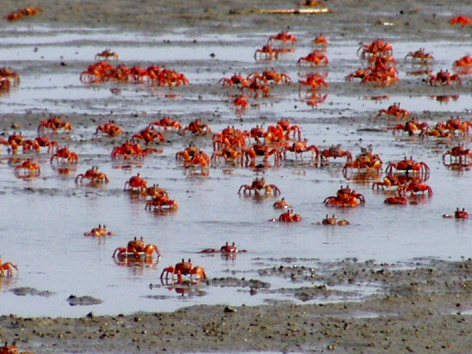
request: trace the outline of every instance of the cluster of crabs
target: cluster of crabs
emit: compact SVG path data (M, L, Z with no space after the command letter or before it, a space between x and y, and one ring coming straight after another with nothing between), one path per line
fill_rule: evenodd
M15 21L20 20L25 18L23 17L34 16L35 16L44 11L41 7L40 7L26 6L28 7L18 9L6 15L4 18L9 21Z
M92 83L115 82L124 83L145 84L159 86L176 86L187 85L190 83L185 75L174 70L166 69L156 65L152 65L146 68L136 66L129 68L123 64L116 67L107 61L110 58L118 58L118 54L105 50L104 52L97 54L96 58L105 60L92 64L80 74L80 81L84 83Z

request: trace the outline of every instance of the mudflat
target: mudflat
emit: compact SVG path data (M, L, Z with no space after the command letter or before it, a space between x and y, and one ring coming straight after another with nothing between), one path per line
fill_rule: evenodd
M320 304L298 305L291 303L275 303L259 306L198 306L182 309L173 313L137 313L132 315L96 316L92 312L84 318L21 318L13 315L0 317L0 341L16 342L20 350L38 353L74 353L233 352L257 351L363 353L466 353L472 349L470 310L472 306L471 260L447 261L423 259L400 268L391 265L347 259L331 264L324 264L327 271L322 274L313 273L302 265L263 270L267 275L312 278L320 284L276 291L293 292L294 298L302 301L320 298ZM314 36L321 32L327 36L349 39L364 37L372 40L386 35L404 39L470 42L471 29L467 27L450 27L449 18L472 11L470 2L452 1L438 4L427 1L325 1L329 12L324 14L293 14L289 15L267 14L263 9L293 9L298 4L288 1L188 1L176 2L145 0L80 1L50 0L22 3L12 0L3 0L2 16L21 7L41 6L45 11L26 20L34 24L63 25L92 28L113 27L118 33L129 30L160 34L179 28L194 28L196 37L201 33L254 33L260 31L279 32L287 28L311 31ZM353 301L326 302L321 300L330 295L330 285L371 283L379 288L375 294ZM429 93L436 88L402 83L388 88L389 92ZM26 125L32 116L5 117L0 122L2 129L10 128L14 117L15 124ZM330 83L330 93L347 92L343 83ZM209 279L208 284L231 283L232 279ZM69 119L74 123L80 120L80 115L71 112ZM466 92L470 87L454 88L455 92ZM202 85L190 90L212 90Z

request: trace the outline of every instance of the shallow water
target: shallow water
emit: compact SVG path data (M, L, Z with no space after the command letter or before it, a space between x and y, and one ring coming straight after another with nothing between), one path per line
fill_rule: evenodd
M302 223L289 225L267 222L281 214L272 208L273 197L257 199L238 196L237 191L242 184L250 184L256 175L252 169L235 168L232 174L227 174L222 166L212 167L209 177L186 175L173 156L188 143L175 134L169 134L174 143L163 147L165 153L147 157L141 166L129 171L117 168L110 158L111 146L75 142L92 137L95 127L77 126L70 143L81 159L76 171L61 177L50 164L46 154L40 155L41 177L33 180L16 179L4 148L0 168L0 196L3 200L0 233L1 259L15 263L21 268L18 277L0 279L0 315L13 313L24 316L82 316L92 311L96 315L154 311L170 311L193 304L253 305L273 301L295 301L292 296L268 294L261 291L252 295L249 288L196 287L183 296L159 283L159 277L163 268L186 258L205 268L210 278L231 276L271 282L271 289L299 286L290 279L260 276L255 269L301 264L322 270L322 262L352 258L393 263L428 257L455 259L465 256L472 245L469 222L441 218L442 213L452 213L457 207L470 209L470 171L449 171L442 165L441 154L448 146L401 135L395 137L389 131L369 132L357 130L372 124L367 118L396 101L412 112L434 111L462 114L470 109L470 95L462 93L457 101L442 103L425 96L393 95L379 102L357 95L328 94L327 100L314 109L299 98L297 89L282 93L269 101L255 100L247 113L240 117L231 109L227 93L200 95L190 89L170 89L177 97L169 99L165 91L134 85L121 85L121 96L114 96L109 90L117 85L82 85L78 75L91 63L94 55L106 47L113 48L125 62L162 62L186 73L192 83L207 85L241 70L249 73L273 64L254 62L253 53L270 34L258 34L243 40L240 36L200 37L197 43L185 32L155 38L137 34L119 35L93 31L52 32L46 28L33 28L27 37L18 36L22 31L2 30L6 38L0 45L1 65L25 70L20 87L0 97L1 112L6 115L29 112L93 114L115 112L132 115L137 112L183 115L200 114L210 119L213 131L220 131L229 124L246 130L259 123L274 124L282 117L289 117L301 125L304 136L322 149L340 143L354 154L371 144L385 163L402 159L405 154L431 166L431 177L428 181L434 192L434 197L417 198L418 204L399 207L384 205L385 194L370 190L371 180L364 183L344 179L341 161L325 168L317 168L290 155L283 167L266 169L264 178L282 189L282 194L304 218ZM160 215L144 210L145 202L123 192L124 183L138 172L151 184L158 183L180 204L177 212ZM111 256L116 247L124 246L135 236L143 236L147 242L157 244L164 256L159 264L127 267L118 265ZM361 64L356 56L357 42L333 40L328 52L330 59L329 82L340 82ZM451 43L397 42L393 43L399 58L423 46L435 54L434 71L451 65L451 59L465 55L464 49ZM335 210L323 206L323 200L348 183L366 198L366 205L355 209ZM74 177L96 164L110 179L110 183L102 188L75 185ZM298 57L311 51L307 40L296 51L276 63L295 79L303 70L293 64ZM197 254L203 248L220 248L228 240L249 251L229 260L219 255ZM70 306L66 299L71 295L89 295L103 300L103 304L91 306ZM352 226L331 228L315 225L328 213L350 220ZM102 240L82 236L85 231L104 223L116 235ZM11 290L20 286L54 292L50 297L15 295ZM340 288L336 290L354 291L360 296L376 292L376 286ZM366 124L329 122L355 115L366 115ZM209 53L215 53L220 71L201 68L201 63L209 60ZM197 143L207 152L212 152L210 139L198 139ZM138 117L126 121L138 130L146 126ZM34 127L23 131L27 139L37 135ZM53 73L54 64L62 60L69 64ZM401 77L411 67L400 60ZM170 52L162 42L168 39L175 43ZM373 127L397 123L384 119ZM315 301L340 301L339 296ZM442 54L443 47L449 48L447 57ZM189 61L182 68L182 57ZM139 42L139 52L132 42Z

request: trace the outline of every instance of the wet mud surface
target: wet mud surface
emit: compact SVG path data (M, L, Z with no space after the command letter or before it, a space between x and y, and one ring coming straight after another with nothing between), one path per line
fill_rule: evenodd
M419 258L409 262L379 263L352 258L306 266L303 259L280 260L280 266L256 269L257 274L264 277L263 281L237 272L229 277L211 278L198 284L176 284L176 292L188 296L202 296L213 287L234 288L254 294L289 295L293 300L271 301L259 306L233 306L229 299L227 305L194 306L169 313L138 313L130 315L100 316L93 315L93 306L102 300L88 295L71 295L63 300L74 306L90 307L90 313L82 318L32 318L13 315L0 317L0 341L16 341L19 348L37 353L155 353L280 351L284 352L443 353L469 352L472 347L471 331L472 289L471 271L472 261L466 257L459 261L448 261L432 258ZM36 25L107 29L118 34L130 30L158 36L183 28L195 33L195 46L199 46L199 35L223 36L228 34L247 35L251 48L261 43L250 36L261 32L276 33L287 27L314 36L322 32L329 38L345 41L373 40L381 37L405 42L440 41L468 44L472 28L450 26L447 21L453 16L472 12L471 3L457 1L444 4L432 4L426 1L399 1L383 3L375 1L326 1L331 13L324 15L290 15L286 16L259 14L260 9L294 7L295 3L284 1L259 1L256 6L251 1L195 1L175 2L114 0L110 2L49 0L19 5L17 1L6 0L1 4L6 13L23 5L42 6L45 12L26 20ZM17 129L34 131L40 122L57 107L69 107L66 119L78 128L74 147L90 146L89 133L95 127L112 119L120 122L127 131L134 130L136 117L149 124L153 120L144 109L123 107L124 113L100 111L94 105L96 98L59 98L51 101L52 107L19 113L17 108L0 117L2 131ZM381 88L362 85L345 85L345 63L339 61L329 71L343 71L338 80L329 81L329 94L343 96L430 96L469 95L471 86L468 78L461 87L429 87L416 78L407 77L395 85ZM31 60L19 61L26 75L81 72L85 63L65 59L42 62ZM385 124L376 124L371 112L340 113L339 126L356 126L358 132L376 133L385 131ZM198 81L192 85L169 90L165 94L200 95L203 101L220 100L221 86ZM194 101L179 100L176 105L186 114L179 115L183 122L190 122L205 112L213 124L225 125L227 121L211 107L192 112ZM178 64L193 73L202 70L231 74L239 68L237 63L200 61L187 63L183 57ZM419 120L444 121L457 113L453 107L432 112L427 105L414 114ZM52 188L30 187L23 192L46 195L87 195L87 191L66 191ZM29 296L32 300L53 295L47 290L19 287L8 290L19 296ZM97 138L91 143L101 151L108 151L116 143L108 138ZM175 134L164 146L187 145L191 139ZM273 105L294 87L273 87ZM291 287L273 288L270 280L282 279L291 281ZM100 98L100 105L117 107L114 97ZM120 195L122 190L110 189L93 193L97 195ZM269 118L251 115L244 122L256 124ZM165 300L170 295L148 295L150 299ZM310 120L299 113L296 122L302 124ZM316 123L326 124L332 117L322 117ZM98 154L84 157L93 164ZM462 119L470 119L470 111L463 111ZM154 61L147 57L140 64L144 66ZM251 108L256 110L260 101L254 99ZM170 49L180 43L162 43ZM120 88L128 100L129 88ZM348 67L355 69L356 65L346 59ZM139 103L140 97L133 96L130 101ZM95 43L91 40L79 44L86 46ZM18 40L22 39L25 33L17 32ZM224 89L230 98L233 91Z

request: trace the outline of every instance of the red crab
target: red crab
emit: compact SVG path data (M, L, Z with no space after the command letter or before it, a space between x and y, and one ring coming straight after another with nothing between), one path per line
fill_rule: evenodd
M406 193L410 192L411 196L415 196L418 193L423 193L421 194L428 193L429 198L430 197L434 194L430 186L424 183L420 182L416 180L412 180L405 186L407 187L399 187L400 189L404 188Z
M456 17L454 17L448 22L452 25L454 25L458 24L464 26L471 25L472 21L472 19L467 17L464 15L460 15Z
M356 207L360 205L366 203L363 195L355 192L355 191L350 189L349 186L344 187L342 186L337 192L337 196L331 196L326 198L323 203L329 207Z
M434 86L438 85L443 86L448 86L452 84L450 83L455 83L459 86L463 85L462 84L462 80L458 74L455 74L451 75L451 73L447 70L442 70L435 74L437 75L432 74L425 80L428 85Z
M461 210L458 208L457 208L454 214L454 218L459 219L469 219L469 214L464 208ZM452 217L446 214L446 215L443 216L446 217Z
M163 117L163 118L150 124L149 127L157 126L160 127L164 128L165 131L172 129L176 130L180 132L182 130L182 126L180 122L178 120L174 120L170 117Z
M218 81L218 83L222 85L224 87L231 87L231 89L234 85L238 85L241 86L246 84L247 83L247 79L243 76L240 74L235 74L229 78L223 78Z
M322 34L319 35L313 39L313 43L322 47L327 47L329 43L328 39Z
M139 172L136 176L132 176L126 183L125 181L124 190L127 191L134 191L143 192L147 190L148 186L147 181L140 177L140 176Z
M112 120L108 121L110 122L98 126L94 135L98 135L99 132L102 132L110 137L114 137L123 133L125 133L124 132L123 128L115 124L116 123Z
M297 43L297 38L293 35L287 33L287 31L282 31L276 35L270 36L268 40L267 44L270 45L275 41L281 41L285 46L285 44L289 44L293 45Z
M273 184L267 185L265 180L262 178L260 179L256 178L252 183L251 185L241 185L241 186L238 191L238 194L241 194L241 192L245 195L250 195L253 190L256 196L260 194L263 189L265 193L265 195L274 194L272 195L277 195L281 193L280 189L275 185Z
M83 183L83 178L90 180L91 183L109 183L109 180L106 174L99 171L97 166L93 166L91 169L87 170L84 174L80 174L75 178L75 182L76 184Z
M105 60L105 61L111 58L115 60L118 60L118 54L117 54L109 49L108 48L97 54L96 53L95 58L96 61L101 60Z
M281 198L281 199L275 202L274 203L273 205L274 209L287 209L291 207L286 201L285 198Z
M334 213L331 217L328 215L325 216L327 217L320 222L316 224L329 225L336 225L343 226L350 225L350 222L347 220L339 220L335 217Z
M183 258L182 261L173 266L166 267L162 272L160 277L161 281L168 280L170 274L173 278L177 274L179 284L183 281L183 276L188 275L192 278L195 276L197 278L203 279L203 280L208 278L204 268L197 266L194 267L190 259L186 262Z
M230 246L229 242L226 242L226 244L222 246L221 247L219 250L213 248L205 249L199 252L200 253L217 253L230 254L234 254L240 252L247 252L247 250L239 250L236 246L234 241Z
M103 225L99 224L98 227L94 228L93 228L89 231L84 233L84 236L101 237L112 236L116 234L112 232L107 230L106 225Z
M276 221L289 223L294 222L300 222L302 221L302 217L300 215L293 212L293 209L289 209L291 210L288 210L284 213L280 215L278 219L272 219L269 221Z
M120 146L115 147L112 151L111 155L112 159L116 159L121 156L125 159L127 160L133 158L139 159L143 159L146 155L141 145L139 144L135 144L129 141L127 142L126 142Z
M389 197L384 200L384 203L388 204L397 205L406 205L408 204L408 200L404 194L405 193L400 190L393 196Z
M44 120L39 124L38 129L38 133L40 133L45 129L52 129L54 133L58 133L59 129L63 129L66 132L70 132L73 128L72 129L72 124L69 122L64 122L60 116L54 116L47 120Z
M79 159L78 154L73 152L67 147L59 149L50 159L50 161L51 165L54 161L58 162L75 164L78 163Z
M308 141L305 137L305 139L296 141L291 144L293 145L290 145L286 146L286 150L295 153L295 158L297 159L300 157L301 160L303 160L303 153L311 151L312 153L312 160L319 162L320 151L316 145L308 145Z
M307 75L305 80L300 80L299 83L299 90L302 90L303 87L310 88L312 89L310 90L317 90L323 87L328 88L329 86L327 82L326 81L326 75L325 75L318 73L311 73Z
M152 244L146 244L142 236L139 240L134 236L134 240L129 241L127 247L120 247L115 250L112 257L114 258L134 256L136 258L140 258L141 256L150 257L155 253L157 254L158 258L161 258L161 253L159 249L156 245Z
M39 177L40 175L40 165L32 160L31 159L27 159L27 160L20 164L15 167L14 171L14 175L18 178L28 178Z
M315 65L316 66L324 65L328 65L329 63L328 57L318 51L314 51L314 52L308 54L307 56L299 58L298 62L297 60L297 65L302 65L303 63L307 63L311 66Z
M238 96L232 101L232 105L237 109L246 110L248 107L249 109L249 103L244 95L240 95L242 96Z
M336 145L338 146L333 145L328 149L327 149L320 151L320 156L324 163L329 165L329 160L331 157L335 159L337 158L346 157L346 163L348 163L352 161L352 154L347 150L345 150L341 149L341 144Z
M407 58L411 57L412 63L413 63L418 60L419 60L421 64L426 64L430 61L435 59L434 58L431 53L426 53L424 48L420 48L420 49L414 52L410 52L406 55L404 59L406 60Z
M12 277L13 275L13 269L15 269L18 273L18 266L15 264L11 262L3 262L0 258L0 277L4 277L4 276L8 277ZM0 348L0 354L3 353L1 352L2 348Z
M407 175L410 173L414 174L418 174L425 177L429 175L430 169L428 165L424 162L417 162L412 159L413 158L407 159L406 156L403 160L396 162L389 163L386 169L386 173L389 175L395 172L403 172Z
M209 134L211 134L212 131L210 125L202 122L202 119L198 118L193 121L189 123L189 125L181 132L185 135L186 131L190 131L192 134L202 136Z
M154 196L151 200L147 202L145 206L145 210L156 211L161 211L165 210L174 211L178 209L178 202L175 200L170 200L166 193L165 195L159 196Z
M400 119L406 119L410 114L410 112L405 109L400 108L400 103L394 103L394 104L390 106L386 109L382 109L375 115L376 119L377 117L381 117L382 113L388 116L393 116Z

